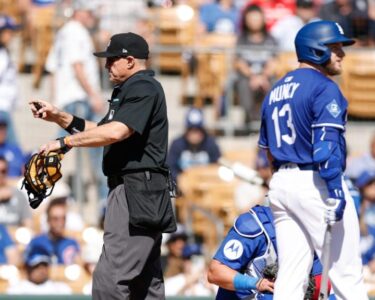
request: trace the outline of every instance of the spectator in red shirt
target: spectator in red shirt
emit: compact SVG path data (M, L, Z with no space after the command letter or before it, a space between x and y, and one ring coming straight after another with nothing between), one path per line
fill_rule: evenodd
M250 0L245 4L244 10L251 5L256 5L260 7L263 11L265 15L266 21L266 25L268 32L276 22L281 19L287 16L294 14L296 6L295 4L295 0Z

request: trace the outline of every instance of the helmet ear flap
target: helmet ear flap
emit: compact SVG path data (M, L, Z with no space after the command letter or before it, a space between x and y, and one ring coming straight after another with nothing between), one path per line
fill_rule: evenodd
M325 45L320 44L319 42L312 39L297 37L295 42L296 46L296 51L299 62L308 62L313 63L318 65L322 65L326 63L330 59L331 53L330 48Z
M318 48L313 48L310 50L314 53L315 57L319 58L317 64L322 65L323 65L329 61L331 56L331 50L326 46L322 46Z
M320 57L324 56L325 53L321 50L316 49L312 49L312 50L316 56Z

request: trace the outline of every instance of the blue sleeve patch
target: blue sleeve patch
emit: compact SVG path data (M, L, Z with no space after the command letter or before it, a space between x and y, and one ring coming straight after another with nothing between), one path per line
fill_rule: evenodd
M326 108L331 115L335 118L336 118L340 115L341 111L341 110L336 100L334 98L330 103L326 105Z
M256 237L263 233L263 227L258 223L260 222L256 216L255 213L249 212L242 214L236 219L234 224L234 228L239 235L252 238Z
M335 127L344 128L346 121L348 102L342 94L337 85L337 84L328 79L321 84L318 92L315 96L312 105L313 114L314 114L312 127L326 126L331 126Z

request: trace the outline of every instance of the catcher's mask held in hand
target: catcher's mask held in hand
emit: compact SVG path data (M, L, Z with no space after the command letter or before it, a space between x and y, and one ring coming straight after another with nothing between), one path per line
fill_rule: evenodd
M53 152L50 152L46 155L37 153L32 156L29 161L25 166L24 179L22 185L26 189L29 199L30 206L34 209L38 207L43 200L45 198L51 194L53 190L55 184L62 176L60 171L61 167L61 163L60 162L65 154Z

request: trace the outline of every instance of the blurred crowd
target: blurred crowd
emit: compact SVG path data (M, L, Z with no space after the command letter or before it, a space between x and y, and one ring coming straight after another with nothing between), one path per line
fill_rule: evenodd
M277 57L280 52L294 51L294 36L303 25L319 18L338 22L349 37L355 38L357 47L372 47L375 42L375 3L369 0L177 0L89 0L26 0L8 1L0 0L0 275L0 292L12 294L50 294L91 293L91 276L102 248L102 230L107 190L105 179L101 172L100 149L90 152L90 168L94 179L99 210L97 224L88 224L78 212L77 201L82 195L82 181L77 172L72 175L72 180L58 183L51 195L38 210L32 211L28 204L27 196L21 188L24 165L36 149L21 149L13 119L15 110L26 103L20 102L17 77L31 65L34 87L38 88L45 72L51 75L51 100L59 107L86 119L99 120L106 110L105 92L109 86L104 67L91 54L97 49L102 49L113 33L133 31L145 37L150 44L151 51L161 44L154 11L184 7L181 19L188 19L191 12L195 15L193 37L215 34L231 35L234 39L231 72L228 72L218 98L215 102L218 118L225 116L234 100L242 109L244 128L250 128L252 123L259 120L259 107L264 96L277 78ZM163 264L167 295L203 296L214 295L217 288L206 281L207 261L213 253L206 246L204 237L195 233L180 209L176 199L176 214L180 223L178 231L163 238ZM375 132L367 152L349 156L346 174L358 212L361 229L361 249L369 290L375 286ZM224 154L216 138L206 126L204 112L201 108L190 107L182 120L185 131L171 142L167 161L178 184L181 176L194 167L216 164ZM263 204L272 171L264 152L258 150L252 164L266 183L261 187L242 182L237 185L233 194L233 205L238 215L256 204ZM187 51L181 43L180 50L191 73L198 67L196 53ZM10 53L10 45L15 39L19 45L19 54ZM81 166L82 153L77 150L77 169ZM151 64L157 67L157 60L151 59ZM33 53L31 61L27 54L29 50ZM65 134L60 131L57 137Z

